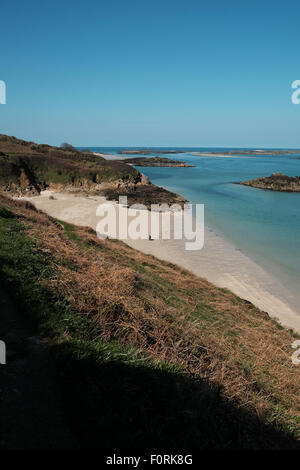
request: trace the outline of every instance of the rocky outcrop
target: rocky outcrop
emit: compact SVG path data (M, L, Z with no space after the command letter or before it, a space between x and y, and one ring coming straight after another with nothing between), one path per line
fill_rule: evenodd
M135 204L141 204L146 206L149 210L152 204L165 204L169 205L178 204L182 207L188 202L185 198L175 193L173 193L161 187L151 184L138 184L120 188L112 188L103 190L102 194L109 200L118 200L119 196L126 196L128 201L128 206Z
M140 184L144 185L149 184L151 184L151 182L150 182L148 177L142 173L141 174L141 179Z
M71 193L80 192L94 194L99 194L109 190L114 191L126 191L130 190L134 191L134 187L141 185L151 185L151 183L146 175L139 173L136 177L128 179L118 179L114 181L109 182L101 181L100 174L93 180L85 178L76 179L71 183L64 184L56 183L50 183L47 185L47 189L56 191L57 192L73 192Z
M2 181L1 187L2 191L9 192L15 196L32 196L39 195L41 190L44 189L43 184L38 184L33 173L28 167L24 161L20 160L20 166L13 164L11 166L13 170L14 178L9 179L6 181Z
M251 180L249 180L239 183L240 184L257 188L262 189L275 191L288 192L300 192L300 176L290 177L280 173L274 173L269 177L258 178Z
M174 160L164 157L160 157L156 156L157 157L139 157L131 158L123 160L123 162L134 165L144 167L192 167L195 165L191 165L186 163L182 161L178 161Z

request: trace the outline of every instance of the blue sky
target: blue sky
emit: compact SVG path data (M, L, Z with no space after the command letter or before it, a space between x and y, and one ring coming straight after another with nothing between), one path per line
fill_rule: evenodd
M68 1L18 1L1 3L1 56L0 79L5 81L7 86L7 105L0 105L0 132L30 140L59 145L63 140L79 146L170 146L300 147L300 107L291 103L291 82L300 78L299 55L299 25L300 3L295 1L246 1L142 0Z

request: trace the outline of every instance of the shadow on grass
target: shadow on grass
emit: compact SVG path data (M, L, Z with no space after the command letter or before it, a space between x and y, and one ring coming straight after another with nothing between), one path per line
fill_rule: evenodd
M147 449L151 448L180 450L191 449L290 449L299 448L299 443L271 426L264 425L252 414L238 408L221 397L220 390L202 381L188 378L178 371L167 370L170 366L139 365L127 364L119 360L106 360L102 362L92 352L81 357L81 352L71 343L65 343L54 347L52 352L53 364L53 371L61 386L63 408L79 448L84 449Z
M13 333L17 343L32 345L23 349L1 370L0 431L0 448L62 448L67 447L85 449L146 449L153 448L181 450L192 449L286 449L299 448L299 444L288 435L258 421L257 417L223 398L220 389L200 380L193 380L171 365L154 362L121 345L96 341L100 331L91 331L92 324L86 315L80 315L70 308L68 298L47 288L48 282L55 273L52 266L53 258L46 252L40 250L36 241L23 232L22 224L5 206L0 212L0 289L10 294L11 300L1 312L0 338L3 333ZM29 339L39 333L44 337L60 342L68 334L69 341L47 347ZM290 425L287 419L277 419L285 424L285 431ZM29 328L20 328L23 321ZM273 412L279 413L274 403ZM6 326L3 312L6 308Z

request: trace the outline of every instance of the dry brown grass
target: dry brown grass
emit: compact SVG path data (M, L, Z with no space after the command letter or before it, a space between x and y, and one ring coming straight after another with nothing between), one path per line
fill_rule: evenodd
M24 221L30 236L41 242L43 251L52 255L56 275L49 281L49 287L65 295L79 315L88 315L94 324L96 338L113 339L142 349L151 356L177 365L193 375L200 377L218 385L226 397L265 420L279 423L282 415L294 427L299 424L300 412L300 397L299 368L291 363L293 335L289 330L279 328L278 324L265 313L226 290L218 288L204 280L177 267L136 251L121 242L109 240L100 241L90 229L73 227L71 231L77 242L67 237L63 227L41 212L36 210L27 203L8 200L1 196L0 202L14 210Z

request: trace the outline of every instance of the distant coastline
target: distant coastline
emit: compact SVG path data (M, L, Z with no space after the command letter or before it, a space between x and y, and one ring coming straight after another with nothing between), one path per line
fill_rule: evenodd
M193 155L200 156L211 156L220 157L231 156L248 155L267 156L267 155L271 156L278 155L295 154L299 154L300 150L295 149L291 150L292 149L268 150L256 150L252 149L254 150L237 150L225 151L221 153L215 152L193 152L192 151Z

